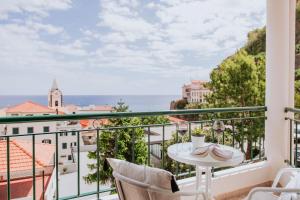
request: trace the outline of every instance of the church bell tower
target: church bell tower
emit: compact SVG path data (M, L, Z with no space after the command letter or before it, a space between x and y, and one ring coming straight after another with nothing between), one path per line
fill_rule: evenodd
M48 107L54 109L58 111L58 109L59 111L61 107L62 109L63 103L63 96L61 90L60 91L57 85L56 79L54 79L52 85L52 86L48 94Z

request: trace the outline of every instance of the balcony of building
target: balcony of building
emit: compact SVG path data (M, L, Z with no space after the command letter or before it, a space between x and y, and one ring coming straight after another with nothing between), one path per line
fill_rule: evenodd
M194 126L207 127L211 132L211 142L217 142L241 150L245 155L245 160L237 166L228 168L213 168L212 190L213 198L218 199L243 199L253 187L271 185L277 172L284 167L295 167L299 166L298 145L298 122L296 115L300 113L300 109L294 109L294 95L295 21L295 0L268 0L267 4L266 85L266 101L265 106L258 105L254 107L224 108L216 108L193 110L159 111L155 112L139 112L84 114L45 116L7 117L0 119L1 124L57 122L62 121L112 119L157 116L191 116L191 120L186 121L188 127L186 137L189 141ZM176 162L171 167L166 165L170 161L165 151L168 141L172 139L168 132L175 133L175 142L180 142L180 136L176 127L177 122L157 124L140 124L136 126L98 127L92 129L80 129L71 131L76 140L71 149L72 153L70 159L73 164L67 168L59 161L61 154L59 147L64 146L61 142L68 131L11 135L1 135L1 151L5 152L1 158L0 180L1 184L1 199L14 199L18 198L37 199L118 199L114 189L109 182L105 184L101 182L103 168L99 167L104 159L99 151L102 147L99 142L92 146L84 147L86 151L82 150L82 137L86 132L90 132L84 139L98 141L100 136L104 132L117 132L122 129L131 130L135 134L137 130L145 132L144 138L146 157L144 164L173 171L176 176L181 190L190 190L195 188L195 174L193 166L184 166ZM21 138L27 138L31 145L30 150L25 153L31 163L26 169L26 176L31 185L27 192L27 196L12 196L16 191L16 186L20 180L18 176L19 172L13 171L13 166L19 163L10 162L12 158L12 142ZM44 176L43 163L36 160L38 154L37 149L37 141L46 135L50 136L54 150L54 157L52 165L52 172ZM216 135L211 127L215 121L222 121L227 129L220 134ZM134 156L136 140L134 134L129 139L132 144L128 151L132 152L130 162L138 162ZM92 171L94 175L94 183L86 184L85 176ZM119 147L117 141L121 138L115 137L115 147L112 156L117 154ZM87 152L94 152L95 159L87 159ZM283 186L288 182L288 177L284 177L279 183ZM248 134L246 139L239 137L245 133L254 131L253 135ZM96 167L91 171L87 168L87 164L92 164Z

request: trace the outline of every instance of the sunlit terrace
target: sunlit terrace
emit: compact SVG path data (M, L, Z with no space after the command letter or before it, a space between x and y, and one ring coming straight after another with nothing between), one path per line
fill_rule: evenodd
M91 120L94 124L93 128L81 129L75 128L71 131L49 132L43 132L32 134L0 135L0 199L127 199L245 199L283 199L282 195L288 193L296 194L300 193L300 188L295 186L286 188L296 175L292 173L299 166L298 137L298 115L300 111L294 107L295 17L295 0L267 0L266 81L266 104L253 107L237 107L145 112L122 112L64 115L9 117L0 118L0 124L12 126L17 123L69 123L81 120ZM133 119L137 117L150 117L153 116L175 117L188 116L188 120L174 122L170 120L155 124L150 123L131 126L110 126L98 124L99 120L108 119ZM196 129L206 130L206 144L213 145L206 149L198 148L198 153L191 142ZM72 164L65 167L64 162L59 159L64 155L60 148L71 150L71 156L65 159L71 160ZM26 181L28 188L23 186L23 191L15 191L20 181L20 174L26 174ZM70 148L64 145L64 136L69 135L76 137L76 142ZM154 179L158 169L165 170L173 174L176 180L170 174ZM142 180L138 180L139 173L144 165L152 168L143 168L145 173ZM114 160L107 161L106 158L126 159L130 163L118 162ZM293 168L283 172L281 178L275 178L280 169ZM20 138L27 140L27 144L17 143ZM169 182L164 184L157 180L169 180ZM17 166L22 167L22 171L15 170ZM41 156L49 158L48 160L41 160ZM46 151L51 153L45 155ZM260 196L266 194L270 196Z

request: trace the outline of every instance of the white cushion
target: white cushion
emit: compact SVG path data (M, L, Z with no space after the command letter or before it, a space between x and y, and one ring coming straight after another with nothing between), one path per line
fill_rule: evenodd
M256 193L252 196L251 200L278 200L278 196L276 196L269 192L258 192Z
M138 165L122 160L109 158L107 159L114 171L128 178L160 188L172 191L171 190L171 181L173 177L173 174L165 170L150 167L146 166ZM146 196L145 189L141 188L121 182L121 188L126 199L127 196L132 196L132 199L147 199L146 197L142 198L136 196ZM162 193L150 192L151 199L174 200L179 200L180 197L171 196ZM136 195L135 197L131 195Z
M287 185L284 187L287 189L295 188L299 188L300 184L300 180L298 180L300 177L298 173L296 176L292 177L291 178ZM295 193L281 193L279 200L297 200L297 194Z

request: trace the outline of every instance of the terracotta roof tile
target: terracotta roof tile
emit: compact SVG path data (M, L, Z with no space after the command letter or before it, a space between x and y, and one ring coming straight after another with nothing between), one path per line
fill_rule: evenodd
M23 103L7 108L6 113L55 113L56 111L45 106L31 101L28 101Z
M186 122L186 120L182 120L182 119L170 116L167 116L167 118L171 121L169 122L177 123L182 122Z
M79 110L84 111L112 111L114 110L112 106L104 105L98 105L90 107L85 107Z
M93 110L102 111L113 111L114 110L112 106L95 106L95 109Z
M11 180L10 185L11 183L11 199L22 198L27 197L31 197L33 193L32 180L32 178L26 178L22 179L16 180ZM43 185L42 177L36 177L36 199L42 199L42 195L43 189L42 185ZM6 199L7 197L7 188L6 181L2 182L0 182L0 199ZM49 183L51 177L49 176L44 176L44 181L45 191Z
M94 126L94 125L98 127L102 125L108 125L110 123L108 119L100 119L96 120L92 119L93 120L86 119L84 120L80 120L80 124L82 128L86 128L90 126L90 127Z
M25 143L19 142L16 140L12 140L9 145L10 149L10 170L11 172L22 171L32 170L32 157L31 150L29 150L29 145L31 149L31 145L27 144L24 146ZM41 144L36 144L36 159L35 163L36 169L41 169L45 167L50 165L49 161L52 157L54 153L54 146L52 145L46 144L42 144L44 148L42 149L41 148ZM7 170L6 149L7 145L6 141L2 140L0 142L0 173L5 173ZM45 148L47 149L47 153L44 149Z

